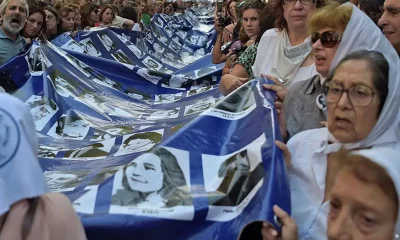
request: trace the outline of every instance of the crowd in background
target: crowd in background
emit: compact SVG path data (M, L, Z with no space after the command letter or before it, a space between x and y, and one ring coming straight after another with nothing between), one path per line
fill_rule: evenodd
M276 145L283 152L290 187L291 216L278 206L261 206L260 210L275 214L283 226L280 233L266 222L260 230L264 239L392 239L400 230L399 198L400 194L400 112L400 0L361 0L343 1L307 0L271 0L267 3L257 0L231 1L215 3L215 27L217 35L212 54L213 63L225 63L219 88L222 94L235 99L243 98L238 91L234 91L254 78L263 77L269 80L263 87L276 93L275 107L282 141L275 141ZM4 63L37 37L52 39L61 33L99 26L112 26L140 31L150 20L155 13L175 14L193 6L193 2L156 2L117 0L110 2L72 1L43 2L15 0L4 0L0 7L2 22L0 29L0 63ZM31 188L30 194L10 196L8 201L1 202L0 237L13 235L17 229L22 229L22 235L37 234L31 239L43 239L40 234L61 234L56 240L73 233L77 234L72 239L84 239L83 229L66 198L56 194L43 196L45 183ZM41 169L37 162L37 142L33 120L24 104L7 94L0 94L0 102L8 102L0 107L12 111L21 129L32 130L21 137L31 151L20 153L15 158L15 164L33 166L25 169L26 173L18 182L22 188L30 185L23 179L38 179ZM39 230L44 226L58 231L48 233ZM42 219L46 224L37 224L33 217ZM66 217L65 222L56 216L61 213Z

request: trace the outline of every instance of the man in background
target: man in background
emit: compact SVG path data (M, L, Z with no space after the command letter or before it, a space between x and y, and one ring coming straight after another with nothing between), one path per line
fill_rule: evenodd
M387 38L396 50L399 55L400 55L400 1L398 0L386 0L384 4L384 12L378 22L378 25L382 28L383 32Z

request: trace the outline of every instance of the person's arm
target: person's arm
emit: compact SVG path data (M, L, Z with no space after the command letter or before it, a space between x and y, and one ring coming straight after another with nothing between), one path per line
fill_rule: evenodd
M44 212L46 215L47 221L49 225L50 235L50 239L65 240L73 239L80 240L87 240L85 232L81 222L74 209L69 199L64 195L60 193L48 193L42 197L44 206Z
M217 19L215 21L215 28L217 32L217 36L212 53L212 63L214 64L218 64L223 62L226 61L226 56L224 53L223 54L221 49L222 45L222 33L223 29L221 25L219 23Z
M129 29L130 30L134 27L135 23L134 21L128 19L127 18L124 22L122 27L125 29Z
M249 75L245 68L242 64L238 63L233 67L233 68L231 72L231 74L236 76L238 77L245 78L249 78Z
M229 42L233 40L232 38L232 34L234 29L234 25L232 24L228 25L225 29L224 27L223 34L223 39L224 43L225 43Z
M231 74L225 74L221 79L219 86L219 89L222 94L226 96L227 95L248 81L248 78L242 78L235 76Z

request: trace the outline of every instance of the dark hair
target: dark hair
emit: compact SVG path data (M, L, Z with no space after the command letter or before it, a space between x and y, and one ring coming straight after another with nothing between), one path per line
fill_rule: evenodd
M84 28L88 26L93 28L95 23L91 23L89 19L90 17L91 12L97 9L98 9L99 6L97 4L93 3L85 3L80 9L80 13L82 18L81 23L81 28Z
M283 1L285 0L271 0L268 5L269 7L269 14L275 18L275 27L280 31L285 30L283 29L287 30L288 27L286 19L284 18ZM325 0L315 0L316 4L316 7L319 8L325 5Z
M161 161L161 167L164 175L162 187L159 191L161 197L167 200L166 205L167 208L176 206L177 205L190 205L192 200L187 188L187 183L183 172L179 165L176 157L169 151L163 148L159 148L151 151L150 154L153 154L158 157ZM139 204L144 201L148 194L149 193L142 193L135 190L130 189L125 173L126 170L130 163L123 168L123 172L122 185L124 189L130 192L132 197L133 204ZM135 161L134 159L131 163ZM112 203L117 201L112 201Z
M382 8L385 1L386 0L359 0L359 7L365 14L371 18L376 25L382 14L381 8Z
M226 7L226 11L229 17L230 15L231 19L233 16L231 14L230 9L229 9L232 2L236 2L236 3L240 1L238 0L231 0L227 3Z
M27 19L28 20L30 16L34 14L34 13L38 13L42 15L43 19L42 27L39 31L36 36L32 36L32 38L34 38L38 37L42 39L46 36L47 27L46 26L46 15L44 11L38 7L33 5L34 6L30 6L29 11L29 15ZM21 31L24 31L25 27L24 29ZM31 36L26 36L29 37Z
M42 9L48 6L49 6L49 4L43 1L38 1L37 3L38 7Z
M260 33L258 34L256 42L258 42L260 41L263 34L268 30L274 28L274 23L276 19L274 15L269 12L269 4L267 3L260 13L259 28L260 26Z
M112 5L108 4L106 4L102 6L99 17L100 22L102 22L103 21L102 16L104 12L108 9L111 9L113 13L113 21L115 18L117 13L116 12L116 7L115 9Z
M331 81L336 71L341 65L350 60L362 60L367 61L370 69L373 74L373 85L377 90L379 94L380 98L380 104L378 113L378 117L382 110L388 94L389 88L388 90L389 80L389 64L385 58L382 53L376 51L360 50L351 53L343 58L339 63L334 69L326 80L324 85Z
M134 21L136 24L138 21L138 15L134 7L130 6L124 6L121 10L121 17Z

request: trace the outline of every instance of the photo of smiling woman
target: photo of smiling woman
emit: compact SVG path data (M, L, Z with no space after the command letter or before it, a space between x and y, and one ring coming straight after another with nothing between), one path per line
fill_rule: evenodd
M192 199L190 195L184 173L181 168L175 156L169 151L163 148L159 148L147 153L141 155L135 159L122 169L120 170L123 174L122 179L122 188L113 191L111 204L121 206L131 206L153 208L171 208L177 206L188 206L192 205ZM114 189L117 184L114 181Z

